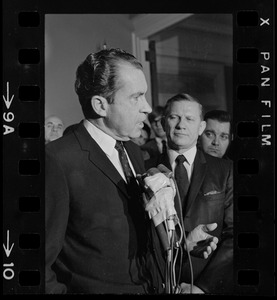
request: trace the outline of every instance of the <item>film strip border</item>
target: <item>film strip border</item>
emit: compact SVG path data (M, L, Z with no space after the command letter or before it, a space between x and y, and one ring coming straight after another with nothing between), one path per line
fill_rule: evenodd
M234 151L234 200L235 208L234 213L235 231L234 254L236 293L240 295L268 295L274 292L274 249L273 245L274 233L274 140L274 78L273 63L274 59L273 44L273 31L274 21L270 7L261 6L256 10L245 10L237 12L234 22L234 78L236 83L234 87L234 124L235 128Z
M44 166L44 129L42 120L44 119L44 80L43 75L44 39L41 15L31 7L26 9L25 7L15 6L14 1L4 1L3 6L3 80L2 84L3 136L3 216L3 294L31 294L44 293L44 248Z
M5 1L3 20L3 127L3 294L28 294L44 293L44 131L44 46L44 14L48 9L40 10L36 2L30 1L29 5L17 2L16 10L13 2ZM275 149L274 130L275 126L274 119L274 49L273 32L274 28L273 1L254 1L252 5L242 5L227 12L234 15L234 131L234 198L235 206L234 215L235 225L234 260L235 280L234 295L272 295L274 291L274 157Z

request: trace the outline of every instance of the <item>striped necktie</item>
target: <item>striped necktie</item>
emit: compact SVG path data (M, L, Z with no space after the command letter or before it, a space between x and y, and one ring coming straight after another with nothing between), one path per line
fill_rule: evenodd
M123 146L122 142L118 141L116 141L115 149L118 151L119 155L119 157L123 170L127 183L130 184L130 183L134 177L133 173L129 164L127 156Z

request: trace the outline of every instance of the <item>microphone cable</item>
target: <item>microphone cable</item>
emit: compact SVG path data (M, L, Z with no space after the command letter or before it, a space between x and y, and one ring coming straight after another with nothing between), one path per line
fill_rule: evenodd
M177 183L174 177L172 172L171 171L168 175L173 181L175 186L177 199L179 207L181 208L180 211L180 219L178 223L177 224L179 223L181 232L181 238L179 242L180 242L180 245L183 237L186 248L186 250L188 258L190 271L191 278L190 285L190 292L192 295L192 288L194 284L194 279L192 262L190 254L188 247L188 244L185 232L185 228L183 219L182 208L181 200L180 195L178 188ZM182 267L183 251L182 247L180 247L181 251L180 267L179 270L178 279L177 283L179 284L181 276ZM162 167L164 167L163 164ZM158 167L159 168L160 164ZM177 255L176 258L177 260Z

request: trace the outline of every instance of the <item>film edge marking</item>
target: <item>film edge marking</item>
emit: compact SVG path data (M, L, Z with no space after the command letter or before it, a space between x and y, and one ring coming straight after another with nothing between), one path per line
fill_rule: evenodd
M14 94L13 94L10 99L10 92L9 83L7 80L6 88L7 86L6 94L6 98L4 94L3 96L2 94L3 100L8 111L3 113L3 118L5 122L9 123L13 121L14 119L14 113L11 111L9 111L11 105L14 98ZM15 130L14 127L12 127L6 124L3 124L3 126L5 130L3 134L4 135L12 133Z
M13 279L15 274L13 269L14 265L15 264L11 261L10 263L3 263L4 271L3 270L3 275L4 279L9 280ZM4 250L7 259L9 258L11 254L13 249L14 244L13 242L10 246L10 234L9 230L7 230L6 235L6 245L4 242L3 245ZM10 272L10 276L9 274Z

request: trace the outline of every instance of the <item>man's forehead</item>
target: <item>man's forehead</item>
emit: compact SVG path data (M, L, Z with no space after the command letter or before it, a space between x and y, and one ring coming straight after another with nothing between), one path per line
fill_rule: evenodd
M199 103L195 102L196 101L181 100L179 101L174 101L170 106L170 110L169 108L170 113L174 113L180 114L188 112L192 112L199 113L200 115L201 109Z
M142 93L146 93L147 89L147 82L144 74L142 70L130 64L120 64L119 66L117 83L120 88L122 87L126 87L126 83L130 88L132 86L135 90L140 92Z

